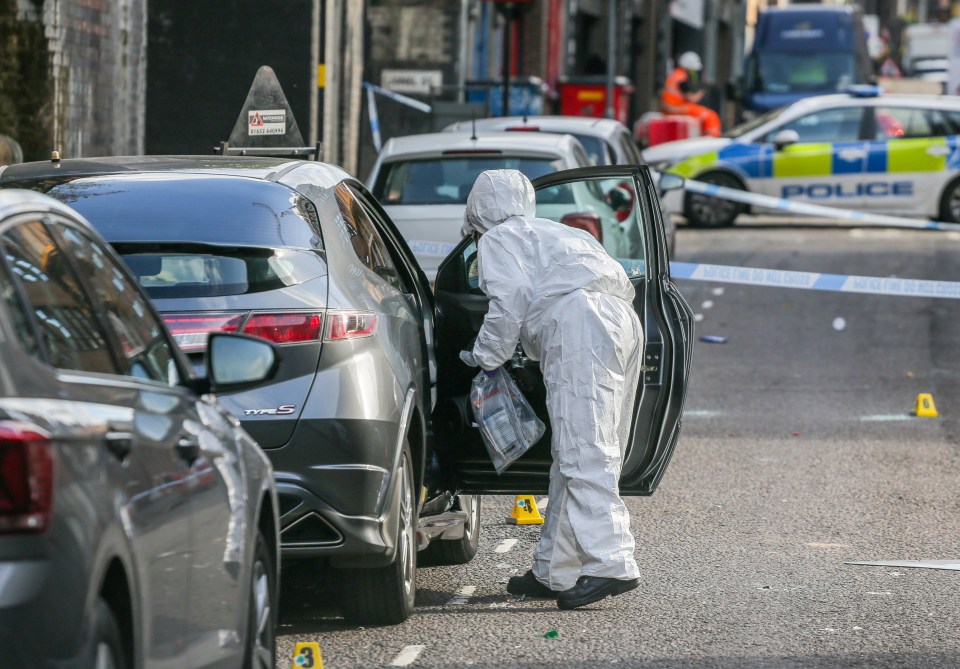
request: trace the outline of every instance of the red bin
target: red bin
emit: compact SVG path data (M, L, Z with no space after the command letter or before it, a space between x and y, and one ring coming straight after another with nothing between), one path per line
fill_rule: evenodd
M569 116L606 117L607 96L606 78L601 76L570 78L561 80L558 85L560 101L560 114ZM628 124L630 100L635 89L630 80L624 77L616 77L614 81L614 118L624 124Z

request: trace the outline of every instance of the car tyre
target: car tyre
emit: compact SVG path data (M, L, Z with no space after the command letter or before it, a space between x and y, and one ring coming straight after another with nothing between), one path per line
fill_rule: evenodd
M684 198L684 216L692 227L713 228L727 227L732 226L738 216L746 211L746 206L740 203L697 193L687 192ZM733 175L723 172L709 172L695 179L701 182L738 190L745 190L743 184Z
M247 633L245 643L245 652L244 669L273 669L276 665L276 647L277 593L276 572L273 566L273 560L262 532L258 532L254 552L254 559L251 568Z
M94 669L128 669L127 659L117 621L109 605L102 599L98 599L95 606L95 626L94 661L93 665Z
M960 223L960 177L948 184L941 197L939 210L940 220L944 222Z
M412 459L409 448L405 443L400 466L396 473L400 487L399 521L396 542L396 556L392 563L383 567L342 570L340 608L348 623L361 625L386 625L403 623L413 612L416 594L416 563L417 559L416 530L417 516Z
M423 553L425 560L432 565L460 565L469 563L476 555L479 544L481 508L481 495L458 495L458 502L459 508L467 513L463 536L459 539L447 540L441 538L433 540Z

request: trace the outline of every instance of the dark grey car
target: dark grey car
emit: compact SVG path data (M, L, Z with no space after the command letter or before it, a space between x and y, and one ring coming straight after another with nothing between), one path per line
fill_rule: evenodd
M190 377L187 364L140 288L108 246L71 210L51 198L25 191L0 190L0 547L0 665L5 669L49 667L274 667L278 574L277 501L269 459L208 392L233 389L268 379L276 364L272 345L249 337L222 334L211 341L208 361L211 376Z
M433 302L427 282L390 221L362 185L337 167L317 162L223 157L147 158L81 160L11 166L2 173L1 184L37 188L76 208L112 243L154 302L180 346L196 364L202 359L209 332L244 332L276 343L280 365L272 382L219 397L273 460L279 492L282 552L285 558L321 559L338 570L335 581L343 585L342 607L349 618L368 623L400 622L413 610L416 554L434 535L447 534L439 561L465 561L475 552L478 506L471 497L459 507L451 495L431 490L423 510L431 519L415 522L432 462L428 447L435 366L431 364ZM466 517L475 518L463 541Z

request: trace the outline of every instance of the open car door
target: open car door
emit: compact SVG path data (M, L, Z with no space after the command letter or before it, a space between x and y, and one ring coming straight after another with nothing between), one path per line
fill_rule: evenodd
M643 366L633 414L630 443L623 465L619 491L623 495L650 495L661 479L677 441L692 352L693 313L671 281L663 221L656 191L647 167L617 166L564 170L533 181L537 194L537 214L587 231L599 239L610 254L622 263L636 290L634 306L644 328ZM441 263L436 280L438 396L435 424L440 465L461 492L497 494L547 494L551 463L550 432L543 381L538 362L527 359L520 350L506 365L547 429L544 437L500 476L496 473L475 426L468 399L471 382L478 370L465 366L458 358L460 350L470 350L484 319L488 300L478 286L477 247L468 237Z

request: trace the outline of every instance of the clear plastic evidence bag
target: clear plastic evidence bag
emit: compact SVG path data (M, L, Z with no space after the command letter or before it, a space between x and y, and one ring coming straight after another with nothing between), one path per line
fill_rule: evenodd
M506 369L501 367L492 371L482 371L474 378L471 389L470 399L475 421L496 470L500 474L542 437L546 426L540 421Z

